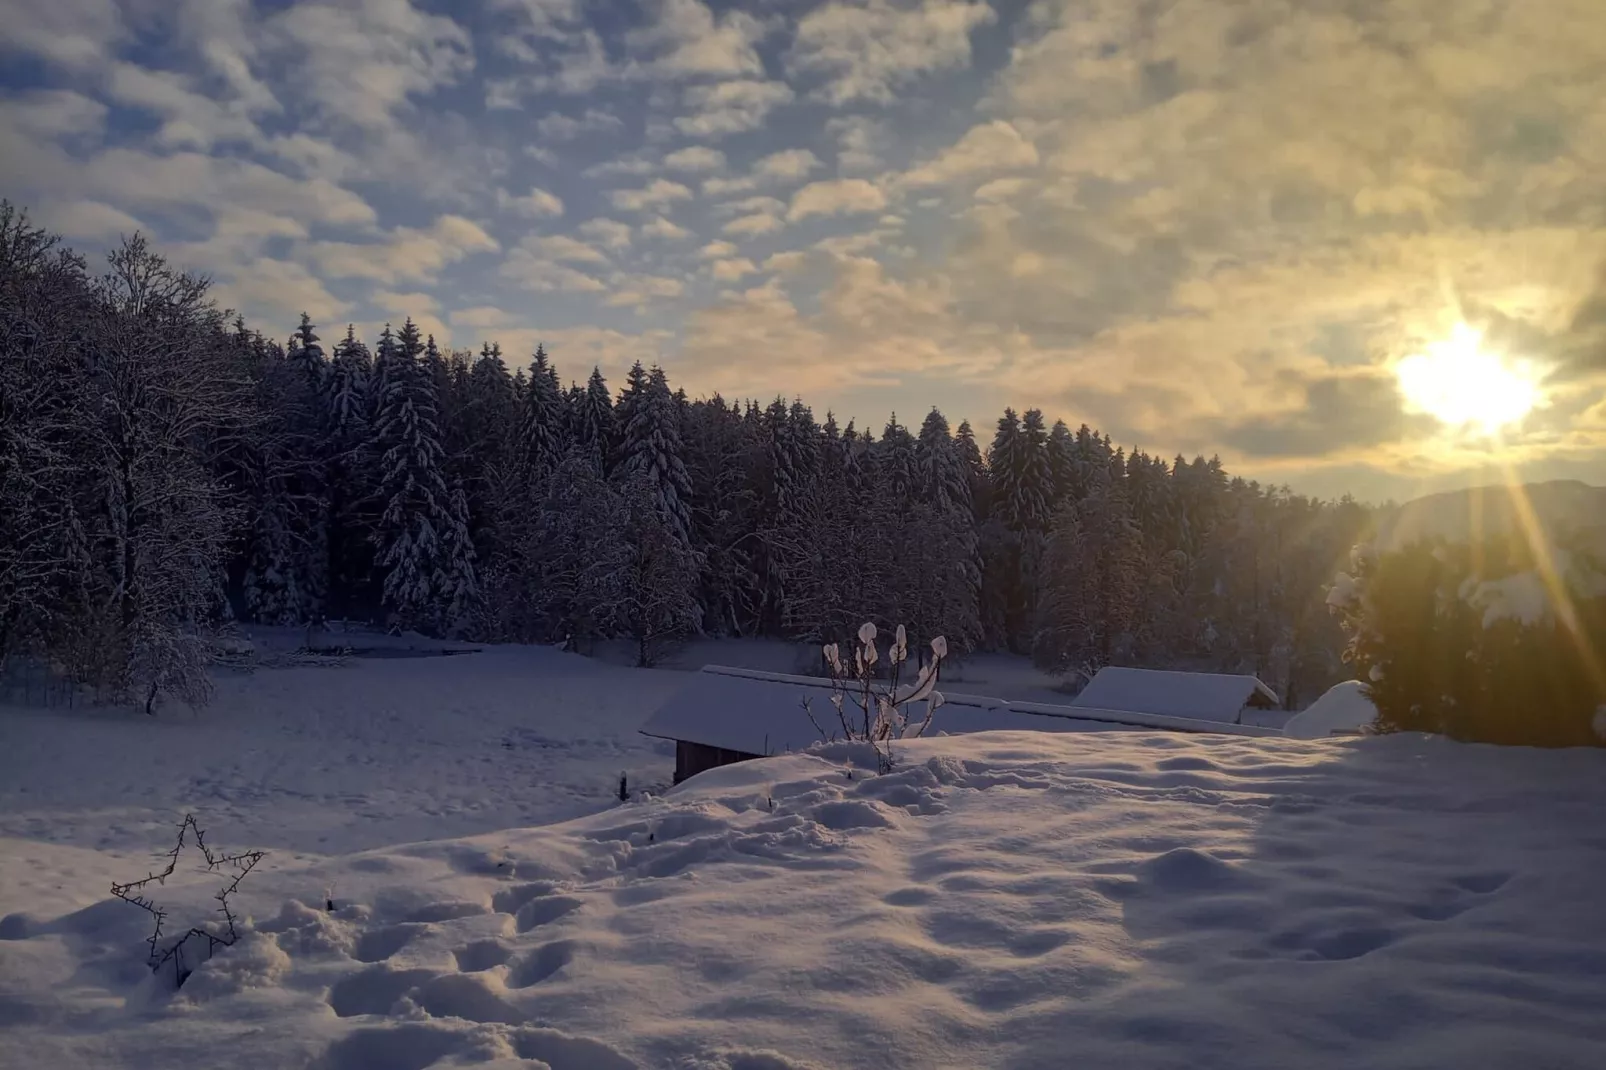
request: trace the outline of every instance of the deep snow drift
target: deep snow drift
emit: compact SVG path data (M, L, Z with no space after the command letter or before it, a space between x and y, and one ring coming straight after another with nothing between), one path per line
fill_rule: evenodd
M230 1066L397 1070L467 1066L713 1070L857 1067L1600 1067L1606 1048L1606 921L1599 899L1606 863L1606 753L1503 750L1408 737L1312 742L1139 732L952 736L903 744L899 770L877 778L849 745L714 770L660 797L610 805L596 780L619 763L666 767L625 725L684 677L611 669L538 651L494 651L468 658L388 662L377 670L409 711L440 703L440 738L371 744L344 744L339 725L386 726L371 700L334 682L316 710L268 716L274 677L259 672L246 687L263 726L229 769L196 768L213 714L191 723L43 722L5 711L5 773L30 760L55 761L53 795L33 810L5 783L6 840L0 906L0 1066ZM192 805L219 846L276 848L237 899L249 931L171 994L142 971L146 917L104 894L108 879L135 877L169 839L159 821L171 805ZM521 806L607 808L564 823L402 846L377 846L435 792L463 800L431 821L500 818ZM191 874L156 893L181 925L203 917L218 881ZM87 725L126 751L85 756L82 775L42 737ZM123 766L162 754L134 749L154 731L167 734L175 760L148 776ZM514 705L552 746L505 749L498 736L518 728ZM335 792L346 775L379 817L363 820ZM123 828L116 853L94 850L96 815ZM59 844L46 841L50 813L75 814ZM478 743L454 746L452 710ZM117 791L148 782L147 796L120 806ZM282 805L288 830L275 839L272 813ZM322 780L295 767L322 759ZM560 743L581 740L572 766ZM289 722L307 736L273 737Z

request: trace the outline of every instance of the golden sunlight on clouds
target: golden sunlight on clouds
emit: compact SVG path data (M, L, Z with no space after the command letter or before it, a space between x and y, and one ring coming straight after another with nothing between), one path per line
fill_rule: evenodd
M1394 370L1409 411L1423 412L1452 428L1473 428L1488 436L1520 421L1544 402L1538 371L1531 361L1513 359L1486 349L1481 332L1464 322L1456 324L1450 335L1431 344L1423 353L1413 354L1400 361Z

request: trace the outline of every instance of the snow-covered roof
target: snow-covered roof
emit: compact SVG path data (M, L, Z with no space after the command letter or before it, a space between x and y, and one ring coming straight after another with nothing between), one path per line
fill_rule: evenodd
M820 740L820 734L802 708L802 700L808 697L816 721L829 732L839 722L830 701L830 683L826 679L709 665L694 675L648 719L640 731L646 735L757 755L802 751ZM1029 731L1072 732L1157 729L1230 732L1246 735L1280 735L1276 730L1217 723L1204 726L1194 719L1125 711L1031 703L1013 703L997 698L942 691L945 699L926 732L930 736L991 731ZM924 703L917 703L910 719L924 718Z
M816 721L829 731L838 721L830 699L830 682L823 678L791 675L707 664L649 718L641 730L642 734L752 754L774 754L802 750L822 740L801 703L808 698ZM1007 704L1001 699L944 692L945 703L934 717L932 731L977 731L981 728L957 726L978 723L980 717ZM918 703L912 717L924 717L924 703ZM1020 726L999 724L1000 728Z
M1279 701L1276 693L1252 675L1200 673L1116 667L1107 667L1100 670L1071 704L1077 707L1088 707L1106 710L1143 712L1171 717L1231 723L1237 720L1245 707L1276 707Z
M1302 739L1316 739L1338 734L1348 734L1357 732L1376 721L1378 711L1364 693L1362 681L1350 680L1334 685L1307 709L1295 715L1283 729L1287 736Z
M1075 705L1060 705L1029 702L1014 702L1007 707L1010 713L1031 718L1031 726L1041 730L1060 731L1159 730L1265 737L1283 735L1282 730L1265 726L1208 720L1197 717L1168 715L1129 710L1115 710Z
M830 700L829 680L708 664L649 718L640 731L646 735L753 754L773 754L803 750L820 741L820 734L802 708L802 700L808 697L816 720L828 731L839 724ZM1085 726L1011 710L1003 699L944 691L944 704L939 707L927 732L931 735L1024 730L1069 731L1087 730ZM910 720L924 719L924 703L916 703Z

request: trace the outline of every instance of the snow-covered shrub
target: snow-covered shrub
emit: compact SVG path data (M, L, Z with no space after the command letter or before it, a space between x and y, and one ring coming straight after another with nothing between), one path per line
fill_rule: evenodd
M870 743L874 748L880 773L890 772L894 765L893 741L920 737L930 725L935 712L943 703L943 696L936 689L941 665L948 653L946 639L940 636L931 640L931 658L919 668L912 684L901 682L909 656L906 627L899 625L887 653L886 681L878 680L877 666L882 660L876 644L877 628L868 621L860 627L851 663L843 659L837 643L824 644L823 655L831 673L832 687L830 699L841 734L819 722L807 698L802 705L824 741L843 740ZM924 703L924 718L916 723L909 717L916 703Z
M1504 538L1471 545L1426 540L1386 554L1358 547L1349 572L1338 575L1326 599L1349 635L1346 654L1379 712L1379 731L1428 731L1470 741L1546 746L1597 745L1606 742L1596 729L1596 713L1606 702L1606 571L1598 560L1576 548L1539 546Z

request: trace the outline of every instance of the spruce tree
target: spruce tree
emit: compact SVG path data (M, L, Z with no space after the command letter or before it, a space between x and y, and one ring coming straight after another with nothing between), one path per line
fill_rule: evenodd
M532 486L537 485L553 470L567 451L568 418L562 391L555 368L550 363L543 346L538 345L531 362L520 420L516 436L515 457Z
M1052 673L1075 670L1089 676L1106 665L1128 662L1134 653L1137 631L1141 624L1146 580L1141 538L1122 484L1105 472L1081 500L1065 507L1058 516L1048 545L1044 571L1044 589L1032 653L1036 664Z
M627 554L622 572L616 609L620 631L635 642L638 667L654 666L668 645L696 633L702 618L695 594L698 563L664 494L664 486L649 469L637 467L620 485L625 503ZM666 389L663 400L672 407L674 399Z
M615 418L612 399L606 381L595 365L582 395L577 404L573 424L574 442L591 461L598 474L606 474L607 462L614 452L613 433Z
M394 627L440 631L454 623L447 618L454 599L462 588L461 576L472 570L472 558L465 559L463 543L452 538L453 525L467 521L455 508L444 478L434 383L417 357L424 349L410 320L399 337L381 340L382 394L378 400L373 449L379 460L379 501L381 510L374 536L378 566L383 570L382 599ZM459 576L455 587L448 591L448 577Z
M691 486L684 464L679 411L662 369L655 366L644 380L638 381L633 371L627 401L622 397L618 412L626 421L622 427L619 474L624 481L642 476L652 488L675 536L689 553L691 549Z

